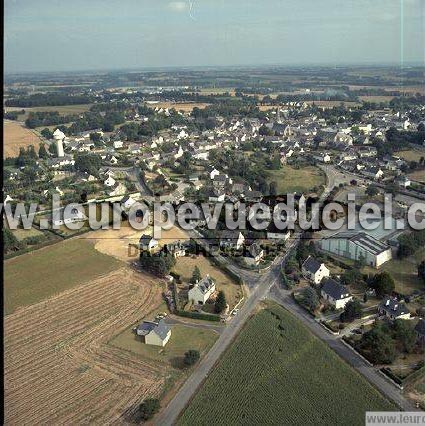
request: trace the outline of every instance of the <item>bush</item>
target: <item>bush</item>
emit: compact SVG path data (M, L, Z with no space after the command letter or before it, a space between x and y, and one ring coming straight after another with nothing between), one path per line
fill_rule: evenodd
M158 399L150 398L145 400L140 404L138 412L138 416L140 420L145 421L146 421L150 419L158 412L160 408L160 404Z
M200 358L200 352L197 350L188 350L184 355L184 364L187 366L191 366L195 364Z

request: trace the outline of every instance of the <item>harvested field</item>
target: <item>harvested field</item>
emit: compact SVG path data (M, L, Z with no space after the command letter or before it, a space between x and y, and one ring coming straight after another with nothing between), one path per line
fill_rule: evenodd
M28 116L30 112L44 112L57 111L61 115L79 114L88 111L92 104L78 104L74 105L52 106L29 107L25 108L17 107L7 107L7 111L16 111L14 110L20 111L24 109L26 113L19 116L19 120L25 121Z
M19 154L19 150L21 147L26 148L30 145L33 145L37 152L41 139L34 131L26 128L21 124L14 121L4 120L3 123L4 126L3 131L3 158L11 157L15 157Z
M122 263L95 250L93 244L80 238L59 243L4 261L4 308L6 316L18 308L36 303L70 288L118 268Z
M359 96L359 99L363 100L361 101L372 102L376 102L378 103L383 102L387 102L387 103L393 99L393 96L377 95L367 95L363 96Z
M298 320L278 305L270 303L267 307L256 314L249 320L236 339L211 372L176 424L181 425L210 425L212 418L215 425L241 425L245 424L274 425L304 425L308 424L323 425L363 425L365 410L375 411L395 410L396 408L362 377L340 358L324 343L317 338Z
M160 363L139 357L108 344L110 339L147 315L161 303L161 288L157 281L123 267L97 279L64 292L57 296L21 310L6 317L4 322L5 332L5 423L21 425L49 424L121 424L125 422L124 413L145 398L160 395L164 388L167 372Z
M421 170L417 170L408 174L408 177L412 180L420 182L425 183L425 169Z
M148 104L149 107L154 108L156 107L161 108L173 108L177 110L177 111L190 112L192 111L194 107L196 107L202 109L209 105L208 103L185 102L180 103L172 102L157 102L159 103L152 104Z
M414 161L419 162L420 158L425 156L425 149L421 149L420 148L416 149L410 149L396 152L393 154L407 161Z
M99 230L88 233L83 238L94 240L95 244L95 249L101 253L114 257L124 262L134 261L140 253L134 248L129 248L129 244L137 244L142 234L147 234L152 235L153 229L150 227L144 230L138 230L134 229L125 222L119 230L108 229L110 230ZM167 231L163 230L159 244L162 245L176 241L181 240L183 241L188 239L187 234L179 228L175 227Z

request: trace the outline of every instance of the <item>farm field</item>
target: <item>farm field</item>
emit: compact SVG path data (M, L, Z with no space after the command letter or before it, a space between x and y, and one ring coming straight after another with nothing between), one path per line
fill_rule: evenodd
M37 152L39 145L42 139L33 131L24 127L21 123L15 122L16 121L3 120L3 151L3 158L11 157L15 157L19 155L19 150L21 147L26 148L30 145L33 145Z
M425 182L425 169L421 170L417 170L408 174L408 177L413 180L421 182Z
M171 325L172 333L170 340L165 347L157 347L141 343L140 338L133 333L132 328L127 329L115 338L109 343L113 346L131 352L144 359L162 363L164 366L164 370L170 370L170 367L181 368L184 366L183 361L184 353L191 349L196 349L202 354L209 350L219 336L215 331L204 328L181 325Z
M73 239L55 244L5 261L4 266L4 309L6 315L14 312L17 308L33 304L99 276L105 275L121 266L122 262L98 252L90 241L79 239Z
M144 230L138 230L134 229L126 222L124 222L120 229L114 230L115 229L93 231L86 234L82 237L88 240L94 241L94 248L101 253L108 255L124 262L134 261L139 254L138 250L134 247L129 247L129 244L135 244L137 245L142 234L147 234L152 235L153 229L150 227ZM159 244L162 245L176 241L181 240L183 241L188 239L187 235L181 228L174 227L169 230L163 230Z
M217 290L223 290L226 296L226 299L231 309L239 301L242 296L242 289L240 285L235 282L224 272L216 266L211 263L206 257L199 255L194 258L188 256L176 258L176 266L174 267L174 271L181 275L182 283L189 283L195 266L199 267L202 276L208 274L215 279Z
M14 110L20 111L24 109L26 113L19 116L19 120L25 121L28 116L30 112L44 112L57 111L61 115L77 114L82 113L88 111L92 104L77 104L75 105L49 106L31 107L21 108L23 107L7 107L7 111L16 111Z
M131 352L122 350L108 344L109 340L152 312L162 302L160 281L130 270L126 266L70 289L47 300L17 311L4 319L5 405L5 424L111 424L126 423L124 415L143 399L161 395L168 379L168 373L160 363L136 356ZM59 279L68 275L55 273Z
M408 149L410 150L405 150L396 152L393 154L407 161L415 161L419 162L420 158L425 155L425 150L417 149Z
M271 303L253 317L248 322L230 348L216 366L177 423L179 425L208 425L213 418L215 424L264 424L298 424L334 425L363 424L365 410L395 410L396 408L376 391L366 380L353 370L322 342L310 333L303 325L280 306Z
M196 107L202 109L209 105L208 103L185 102L178 103L174 102L173 102L157 102L159 103L151 104L147 104L152 108L156 108L154 107L163 108L173 108L177 110L177 111L190 112L192 111L194 107Z
M363 100L361 101L372 102L376 102L380 103L381 102L385 102L387 103L393 99L393 96L377 95L367 95L363 96L359 96L359 99Z
M321 170L313 166L309 166L298 169L285 165L281 169L268 172L267 182L276 181L278 188L277 187L278 194L285 194L291 192L307 192L311 191L313 187L321 185L325 183L325 177Z

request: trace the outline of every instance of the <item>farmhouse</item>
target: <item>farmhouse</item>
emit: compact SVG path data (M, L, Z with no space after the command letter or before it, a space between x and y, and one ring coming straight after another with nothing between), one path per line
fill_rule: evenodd
M179 241L178 242L167 244L164 247L164 252L172 254L172 256L176 258L178 257L182 257L186 255L186 248L184 244Z
M326 301L337 309L342 309L353 298L350 294L348 288L331 278L325 278L323 281L324 283L321 290L321 295Z
M410 319L410 313L405 304L400 302L393 298L387 296L381 303L378 307L378 311L379 315L382 315L386 317L391 320L402 319Z
M329 277L330 272L328 268L324 264L319 262L312 256L308 256L302 265L302 272L304 276L308 279L312 281L316 284L319 284L324 277Z
M169 340L171 336L171 328L162 320L158 321L160 322L148 321L144 321L137 327L136 332L138 336L142 336L145 344L153 345L158 346L165 346Z
M53 213L52 222L54 226L58 226L62 225L67 224L83 221L87 219L87 217L83 212L76 208L71 208L73 209L69 212L66 208L62 211L58 211Z
M150 251L158 247L158 241L151 236L149 235L144 234L140 237L139 241L139 245L140 249L146 251Z
M241 248L245 241L244 237L240 231L232 230L226 230L222 232L220 242L220 246L224 248L237 249L237 250Z
M386 244L363 232L351 231L343 231L326 238L321 239L318 244L322 250L339 256L354 260L359 260L360 256L364 258L367 264L373 267L378 268L384 263L392 258L391 248Z
M123 209L130 209L132 205L134 205L136 202L136 200L135 200L128 195L126 195L121 199L120 203Z
M193 302L195 304L204 304L210 297L215 291L215 283L213 279L207 274L202 280L198 282L189 290L188 295L189 302Z

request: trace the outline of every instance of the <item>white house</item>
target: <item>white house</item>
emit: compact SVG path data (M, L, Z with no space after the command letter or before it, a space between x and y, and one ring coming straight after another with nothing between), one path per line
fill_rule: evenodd
M347 287L339 283L331 278L325 278L323 281L323 285L321 289L321 295L324 300L337 309L343 309L345 306L352 298Z
M352 231L343 231L319 240L318 244L321 250L343 257L354 260L359 260L362 256L367 265L378 268L384 263L392 258L392 254L391 247L385 243L376 239L370 235L364 232Z
M72 208L70 212L69 213L67 209L62 211L57 211L53 213L52 217L52 221L53 225L58 226L71 223L83 221L87 219L87 217L83 212L76 208Z
M215 176L219 175L220 173L217 169L213 168L213 169L210 173L210 179L213 180Z
M118 141L114 141L113 144L114 148L117 149L123 148L123 141L119 140Z
M116 182L114 178L112 176L108 176L108 177L104 182L105 185L109 187L110 187L114 186Z
M398 301L395 298L387 297L381 303L378 307L378 311L379 315L385 316L391 320L400 319L410 319L410 313L405 304Z
M149 235L144 234L140 237L139 242L139 246L141 250L145 250L150 251L158 247L158 241L151 236Z
M308 256L308 258L303 262L302 267L302 273L307 279L311 280L315 284L319 284L324 277L329 277L330 272L324 263L319 263L313 256Z
M249 246L243 256L244 260L246 264L251 266L255 266L259 264L264 255L264 250L262 250L260 246L255 242Z
M158 322L150 321L143 321L136 329L137 335L143 337L144 343L146 344L165 347L171 336L171 330L170 326L165 323L163 319Z
M120 203L121 203L122 208L126 210L132 208L130 207L136 203L136 200L135 200L128 195L126 195L126 196L122 198Z
M189 290L188 295L189 302L193 302L195 304L205 304L205 303L215 291L215 283L213 279L207 274L203 279L196 283L195 283L193 287Z

